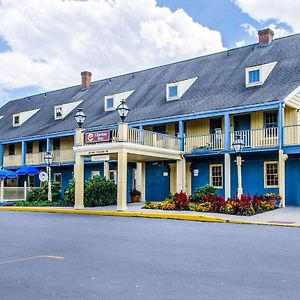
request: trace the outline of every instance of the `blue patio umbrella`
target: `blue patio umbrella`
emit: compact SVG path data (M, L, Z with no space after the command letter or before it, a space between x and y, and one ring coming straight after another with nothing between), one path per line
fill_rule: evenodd
M9 170L4 169L0 169L0 179L10 178L11 179L17 178L19 176L16 173Z
M34 175L39 174L41 170L37 168L30 166L23 166L23 167L16 171L16 173L18 176L23 175Z

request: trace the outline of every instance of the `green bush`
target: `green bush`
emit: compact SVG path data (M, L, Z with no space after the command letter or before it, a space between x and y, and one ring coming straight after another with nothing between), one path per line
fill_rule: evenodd
M192 200L195 201L199 201L205 196L215 196L217 193L217 189L214 187L210 185L205 185L205 186L198 188L197 188L191 196Z
M116 204L117 194L117 189L116 185L113 181L107 180L98 176L88 179L84 184L84 204L86 207L103 206L108 205L112 205ZM69 187L65 191L64 196L65 194L65 203L69 205L74 205L75 201L75 182L73 178L70 182Z
M27 195L27 201L29 202L42 201L47 201L48 199L48 182L44 182L46 183L43 183L42 187L33 187ZM57 182L53 181L52 183L51 181L52 199L53 202L61 200L61 186L59 182Z

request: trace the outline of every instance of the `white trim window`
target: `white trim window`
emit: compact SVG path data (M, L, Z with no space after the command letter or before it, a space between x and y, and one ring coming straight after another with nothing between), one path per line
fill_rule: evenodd
M13 127L21 126L20 125L20 115L18 114L14 114L13 117Z
M109 179L115 183L116 185L117 181L117 170L109 170Z
M111 111L115 109L114 98L114 96L112 95L108 96L105 96L105 111Z
M60 182L58 183L62 184L62 173L54 173L54 181L56 182Z
M177 83L169 83L171 84L167 84L167 100L174 100L179 99L179 84Z
M277 188L279 187L278 176L278 161L271 161L267 162L264 162L264 187L267 188Z
M58 120L63 119L63 107L61 106L55 106L54 111L54 116L55 120Z
M222 189L223 187L223 164L211 164L210 167L210 185L216 187L214 188Z

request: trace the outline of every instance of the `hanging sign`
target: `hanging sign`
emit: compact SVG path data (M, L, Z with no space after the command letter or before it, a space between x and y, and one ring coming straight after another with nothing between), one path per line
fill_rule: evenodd
M39 178L41 182L44 182L48 180L48 174L45 172L43 171L39 173Z
M101 131L89 132L85 133L84 138L86 144L97 143L105 142L109 142L110 140L110 130L105 130Z

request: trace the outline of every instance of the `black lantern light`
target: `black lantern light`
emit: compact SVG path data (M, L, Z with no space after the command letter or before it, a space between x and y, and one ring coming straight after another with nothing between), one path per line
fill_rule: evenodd
M130 110L126 104L126 100L123 99L117 108L117 110L120 116L122 124L124 122L126 117L127 117L128 113Z
M82 126L85 120L86 116L82 110L82 108L78 108L78 110L76 114L75 113L75 118L79 128L82 128Z

